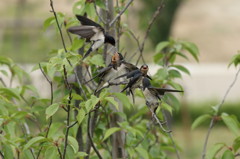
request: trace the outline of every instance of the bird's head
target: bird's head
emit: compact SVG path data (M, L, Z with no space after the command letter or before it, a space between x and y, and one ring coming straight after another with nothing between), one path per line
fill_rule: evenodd
M145 75L147 75L147 73L149 69L148 65L145 64L141 66L140 71Z
M144 77L142 81L143 88L143 92L147 87L148 89L151 85L150 80L146 77Z
M116 66L116 68L120 61L120 56L118 52L114 53L114 54L111 59L111 63L114 65L112 66Z
M111 36L106 34L105 37L105 43L109 43L114 46L115 46L115 39Z

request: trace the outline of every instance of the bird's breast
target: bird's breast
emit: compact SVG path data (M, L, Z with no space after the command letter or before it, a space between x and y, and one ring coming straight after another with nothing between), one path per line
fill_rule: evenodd
M146 88L143 92L144 96L145 96L145 100L151 105L153 106L157 106L159 103L159 102L158 98L154 95Z

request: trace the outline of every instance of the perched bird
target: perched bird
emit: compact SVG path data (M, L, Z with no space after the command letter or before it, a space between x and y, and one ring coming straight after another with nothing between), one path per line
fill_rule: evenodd
M161 100L161 96L162 96L167 92L184 92L180 90L167 89L154 87L153 87L150 82L150 80L146 77L144 77L142 81L143 89L143 93L145 97L146 103L147 106L155 113L160 103L159 104L159 100Z
M85 82L86 83L87 83L98 77L99 78L100 78L99 84L98 85L95 91L95 93L103 87L105 83L106 83L110 81L116 77L118 76L119 66L121 65L121 61L120 58L119 53L116 52L112 57L111 59L111 63L106 67L99 70L97 75L90 79L89 81Z
M137 88L140 88L142 84L142 79L145 77L149 79L150 79L152 78L147 75L148 69L149 71L148 65L144 64L145 65L142 65L140 69L132 70L134 71L129 72L117 77L116 79L126 77L128 79L130 79L128 83L123 89L121 92L125 91L125 90L129 89L130 94L131 93L133 100L134 103L134 97L133 90Z
M84 56L83 59L87 57L92 51L94 51L100 47L105 43L108 43L114 46L115 46L115 39L111 36L105 33L104 29L102 26L95 22L85 17L80 15L76 15L77 19L79 20L82 25L80 26L75 26L68 28L68 31L71 33L76 34L86 39L87 42L93 42L89 49Z

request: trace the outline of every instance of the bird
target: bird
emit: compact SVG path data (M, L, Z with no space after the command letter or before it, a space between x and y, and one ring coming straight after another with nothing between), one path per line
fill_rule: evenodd
M151 77L147 75L147 73L149 69L148 65L145 64L141 66L139 70L139 68L132 71L119 76L116 78L114 79L118 79L120 78L127 77L125 78L130 80L129 81L126 86L125 86L121 92L123 92L128 89L130 90L126 93L129 94L129 92L132 96L134 104L135 102L134 95L133 93L134 89L139 88L141 87L142 83L142 79L145 77L149 79L151 79Z
M87 83L98 77L101 80L97 83L99 83L95 91L95 93L99 91L107 83L108 83L115 78L119 76L119 73L125 72L129 69L132 69L130 68L126 68L123 63L125 63L123 58L121 54L122 53L115 52L111 59L111 63L106 67L103 68L99 70L98 71L97 75L96 75L92 78L86 82L84 83ZM127 64L131 66L133 64L128 63ZM134 67L133 65L132 67Z
M161 101L162 96L167 92L183 92L182 90L178 90L170 89L161 88L153 87L150 82L150 80L146 77L144 77L142 81L142 90L145 97L146 103L147 106L155 113L160 103L158 102Z
M78 15L76 15L77 19L79 20L82 25L80 26L73 26L69 28L68 29L69 32L73 34L76 34L86 39L86 42L92 42L92 44L88 50L83 57L84 60L91 52L92 52L96 50L103 45L103 44L108 43L114 46L115 46L115 41L114 37L111 36L106 33L103 27L99 24L91 20L84 16Z

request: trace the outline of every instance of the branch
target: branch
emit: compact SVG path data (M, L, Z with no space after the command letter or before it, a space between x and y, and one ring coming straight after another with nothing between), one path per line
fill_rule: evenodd
M70 84L68 83L67 76L67 72L65 66L66 65L63 65L64 75L64 81L66 85L68 90L69 90L69 97L67 107L67 127L65 135L64 149L63 154L63 159L65 159L66 155L66 152L68 144L68 139L69 131L72 126L70 126L70 118L71 106L70 106L72 98L73 98L72 95L72 88Z
M114 86L120 85L124 85L129 83L126 81L122 81L124 82L108 82L108 85L103 87L94 93L96 94L100 92L102 90L106 88L110 88L108 87L112 86L116 85Z
M43 69L42 68L41 64L39 62L39 67L42 73L49 84L50 86L51 96L50 105L54 104L53 103L53 83L52 82L45 73ZM48 123L47 131L45 136L47 139L50 129L50 128L52 124L52 115L49 120L49 125ZM42 150L43 146L42 145L38 153L36 158L38 159Z
M177 148L175 141L174 141L171 133L173 132L168 132L168 135L171 140L172 143L176 153L178 159L180 159L180 156L178 151ZM166 121L166 124L168 128L168 124L166 116L164 112L162 112Z
M92 139L91 132L91 128L90 123L91 125L91 113L89 113L88 124L88 131L87 129L88 138L90 142L90 143L93 148L99 159L102 159L102 157L97 149L94 144Z
M94 3L94 8L97 15L100 21L105 25L106 25L106 23L103 19L98 12L95 0Z
M0 80L4 87L8 87L7 86L1 77L0 76Z
M142 56L146 40L149 34L151 28L157 17L160 13L161 10L164 6L164 0L163 0L160 5L159 5L157 9L153 15L150 22L149 23L148 28L147 26L147 30L146 32L142 43L140 49L140 54L136 63L136 65L139 63L140 59L141 57L144 63L145 63L144 59L143 58L143 54Z
M60 159L63 159L62 153L61 152L59 146L57 146L58 154L59 152Z
M53 2L54 1L50 0L50 5L52 9L51 13L52 11L56 20L57 26L59 30L60 34L62 41L61 39L65 52L67 52L66 46L64 40L63 35L61 30L60 25L58 21L58 19L56 13L54 9Z
M56 13L54 9L53 2L54 1L50 0L50 5L52 9L52 11L54 15L57 25L58 28L61 36L61 40L66 54L68 52L66 48L64 39L62 34L61 27L60 27ZM79 86L82 90L82 92L84 96L85 99L87 99L85 92L83 90L81 82L78 76L77 75L75 68L74 70L74 75L76 76L77 82ZM73 67L73 66L69 60L68 58L67 60L68 62L71 67Z
M4 156L2 152L0 150L0 155L2 158L3 159L4 159Z
M217 116L219 112L219 110L225 102L225 101L227 97L227 96L232 88L235 84L238 78L238 76L240 72L240 66L236 74L235 75L234 79L230 85L229 86L221 102L217 105L217 109L215 110L217 110L211 120L210 123L207 134L206 135L206 136L203 149L202 155L202 159L205 159L206 154L206 150L208 142L209 137L212 129L215 123L216 123L215 120L214 116Z
M134 0L129 0L127 4L123 9L123 10L119 12L115 18L110 22L109 27L113 27L112 26L121 15L123 14L133 1Z

